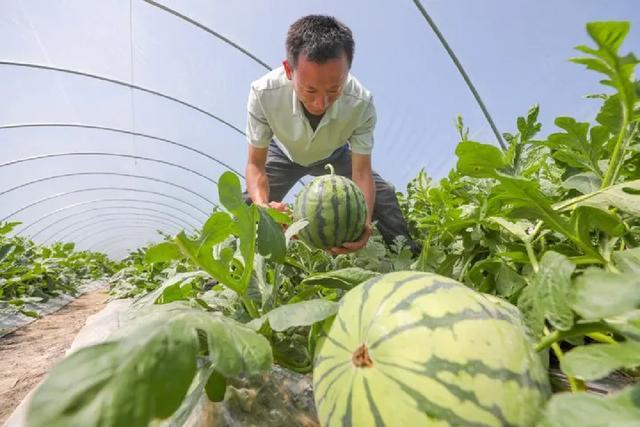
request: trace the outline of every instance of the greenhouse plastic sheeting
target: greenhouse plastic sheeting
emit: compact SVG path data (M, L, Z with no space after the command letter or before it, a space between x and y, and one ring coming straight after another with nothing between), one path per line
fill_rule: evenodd
M107 284L103 281L89 281L78 286L77 295L62 294L44 301L27 302L19 308L25 311L32 311L37 313L40 317L56 312L71 302L79 296L86 293L103 288L106 288ZM38 319L21 313L13 306L7 303L0 301L0 337L8 334Z
M160 238L157 229L169 234L201 225L217 202L216 179L227 169L242 174L246 158L245 125L248 85L269 69L281 65L287 28L296 18L313 12L334 15L352 28L357 46L352 72L373 93L378 114L373 161L375 169L401 191L422 167L434 178L444 177L455 162L454 148L458 140L453 121L461 113L475 140L497 143L493 132L452 61L412 1L213 1L207 0L177 1L125 0L104 2L77 0L58 2L8 0L0 3L0 91L5 101L0 106L0 220L20 220L24 224L15 231L39 242L59 239L77 242L80 249L100 249L114 256L123 256L127 250ZM608 2L594 0L550 1L422 1L469 74L500 132L514 130L516 117L538 102L545 135L553 131L552 117L563 115L592 119L598 104L581 98L593 89L595 76L568 62L575 45L588 41L584 29L587 21L622 19L638 24L640 12L635 0ZM640 31L633 27L626 46L640 45Z

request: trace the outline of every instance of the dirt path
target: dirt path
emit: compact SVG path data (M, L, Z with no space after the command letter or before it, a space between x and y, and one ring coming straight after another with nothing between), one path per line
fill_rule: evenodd
M75 336L85 323L87 317L97 312L104 307L107 296L105 291L97 290L86 294L73 301L57 312L36 321L12 333L0 338L0 402L0 425L5 422L24 397L34 386L38 384L53 364L62 358L66 350L71 344Z

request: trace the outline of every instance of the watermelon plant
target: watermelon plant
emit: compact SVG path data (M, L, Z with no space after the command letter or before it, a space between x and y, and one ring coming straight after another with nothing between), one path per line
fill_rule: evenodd
M578 50L586 55L571 60L605 75L603 84L614 92L589 97L602 103L594 124L560 116L554 121L560 130L543 139L535 139L540 131L537 105L517 121L517 133L504 135L509 147L504 152L492 145L471 141L460 119L458 125L461 141L456 150L458 161L456 168L436 186L422 173L410 184L403 205L415 231L425 242L423 253L415 268L452 277L478 290L499 295L518 305L532 331L540 339L535 348L541 351L551 348L575 395L552 397L545 416L545 425L606 425L605 419L616 420L615 426L637 420L638 405L631 402L639 391L637 385L605 400L584 394L588 381L599 379L620 368L630 369L640 365L636 350L640 336L637 329L640 288L636 272L640 266L637 254L640 206L640 182L638 172L639 85L633 73L637 60L633 54L620 55L619 50L630 26L623 22L588 23L587 30L596 47L578 46Z
M84 280L94 280L109 276L120 267L103 254L84 251L76 252L74 243L56 243L50 246L37 245L27 238L7 235L20 223L16 222L0 223L0 303L29 316L37 317L37 312L25 308L27 303L45 301L52 297L65 293L75 295L78 287Z
M325 249L342 246L344 242L352 242L358 240L364 228L367 216L367 208L363 193L353 181L346 177L335 175L333 166L329 164L325 167L331 172L327 175L316 177L297 194L294 205L293 213L296 220L305 220L309 223L299 232L299 237L314 248Z

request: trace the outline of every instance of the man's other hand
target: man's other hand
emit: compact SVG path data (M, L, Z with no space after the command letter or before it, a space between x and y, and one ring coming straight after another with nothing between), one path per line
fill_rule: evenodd
M268 203L265 207L269 207L277 210L284 213L288 214L292 213L288 204L283 202L277 202L273 201Z
M355 252L365 247L372 233L372 224L366 224L362 233L360 237L357 241L353 242L346 242L340 247L335 247L327 249L331 254L336 255L345 254Z

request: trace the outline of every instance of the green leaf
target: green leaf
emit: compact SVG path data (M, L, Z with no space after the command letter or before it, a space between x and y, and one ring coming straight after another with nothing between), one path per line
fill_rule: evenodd
M621 315L610 317L605 319L606 324L613 329L628 338L636 341L640 341L640 310L632 310Z
M554 251L547 251L541 259L538 272L534 275L530 284L522 293L518 300L518 304L533 331L540 334L544 325L543 321L545 317L556 328L560 330L569 330L573 324L573 313L569 304L569 300L571 285L571 276L576 266L569 261L567 257Z
M591 193L596 192L600 189L602 182L601 178L596 175L592 172L585 172L583 173L579 173L568 178L562 183L562 186L567 189L573 189L578 191L583 194L587 194Z
M486 220L491 223L494 223L502 227L509 232L514 236L519 239L523 242L528 241L530 238L527 231L532 226L531 222L523 220L514 223L505 218L501 217L491 217Z
M257 245L258 252L263 256L268 257L274 261L279 263L283 263L285 258L287 248L284 234L280 225L278 225L270 215L262 208L258 208L258 210L260 217L258 228Z
M176 328L176 323L169 322L165 326L144 336L136 333L137 343L126 341L107 342L83 349L66 358L52 370L43 384L35 392L28 411L28 424L34 426L104 425L108 426L131 425L146 425L154 418L167 418L178 408L186 393L196 370L197 335L191 329L187 334Z
M598 49L594 49L584 46L578 46L576 49L591 56L591 57L574 58L570 61L584 65L593 70L606 75L609 79L601 82L615 88L621 96L620 101L628 112L632 112L636 97L633 76L634 66L639 62L633 55L619 56L618 50L629 31L630 26L629 22L611 22L595 22L587 24L587 30L592 39L596 42Z
M53 368L42 385L35 392L27 414L29 426L115 426L146 425L154 418L167 418L180 406L196 373L196 359L199 349L198 331L204 334L208 347L208 358L223 375L254 374L269 369L272 362L270 345L266 339L240 324L229 319L173 303L154 307L146 316L120 330L107 342L82 349L71 355Z
M300 284L302 286L321 286L327 288L349 290L363 282L379 275L379 273L357 267L349 267L347 268L321 273L314 273L306 277Z
M0 223L0 236L3 235L7 234L12 231L15 227L23 223L21 222L9 222L5 223Z
M580 206L572 212L571 220L576 234L583 241L590 241L590 234L591 230L603 231L611 236L622 236L625 231L625 227L620 218L614 214L596 207L588 206Z
M638 216L640 216L640 180L635 180L608 187L599 191L581 196L558 203L553 206L556 211L564 211L584 205L597 207L606 210L612 207L617 208L625 212Z
M636 427L640 418L640 385L630 386L615 394L601 397L586 393L561 393L555 394L545 408L543 418L537 427L600 427L604 426L627 427Z
M220 202L235 216L235 229L240 241L240 252L244 261L244 270L240 279L236 281L238 291L242 293L247 289L252 275L254 255L256 251L256 223L259 218L256 205L249 206L245 203L242 193L239 179L233 172L224 172L220 178L218 184Z
M540 130L542 126L537 120L539 113L539 106L535 105L529 109L526 119L522 117L518 117L517 124L518 131L520 132L522 141L528 141L532 139Z
M217 371L215 369L211 374L206 384L205 389L207 396L211 402L219 402L223 401L226 389L226 378Z
M593 344L576 348L567 353L561 361L561 368L565 374L587 381L603 378L615 370L622 368L626 368L630 369L640 366L640 343L636 342L625 342L616 344Z
M497 169L506 167L507 163L501 150L495 146L471 141L462 141L457 146L455 152L458 157L457 168L459 172L467 176L478 178L490 178L495 177Z
M501 183L493 188L494 193L493 201L498 202L508 202L515 210L510 214L515 215L531 217L537 219L543 220L549 228L563 235L572 241L588 255L601 260L603 259L598 250L594 248L590 241L584 241L575 233L569 221L561 215L555 212L551 204L551 200L542 194L538 183L534 181L520 178L512 177L501 174L497 174L497 178Z
M552 149L553 157L567 164L572 167L585 171L589 171L600 177L602 173L597 163L600 159L604 141L601 137L601 132L595 131L596 137L589 140L588 136L589 132L589 123L583 122L578 122L574 119L569 117L558 117L555 121L556 125L566 132L550 134L545 144ZM591 135L595 135L592 130Z
M622 251L616 251L612 253L611 257L614 263L619 270L624 273L631 273L640 274L640 247L636 248Z
M11 243L6 243L8 244L0 245L0 262L1 262L6 258L15 250L16 246L15 244Z
M624 21L617 22L613 21L608 22L591 22L587 24L587 31L590 37L595 41L599 48L611 54L615 55L629 31L631 23Z
M608 96L604 102L596 118L597 122L604 126L608 131L614 134L619 133L624 122L623 117L623 110L619 95L615 93L614 95Z
M144 258L145 262L150 263L155 263L173 261L171 260L182 258L182 255L179 248L175 243L171 242L164 242L157 245L149 247L146 252Z
M496 280L495 287L499 295L505 298L508 298L514 295L527 285L525 279L510 267L504 263L500 265L496 274Z
M274 331L283 331L292 327L303 326L308 326L325 319L335 314L338 309L338 303L321 299L316 299L280 306L269 312L265 316Z
M289 226L285 232L285 239L288 248L293 237L297 235L301 230L309 224L308 220L302 219L293 223Z
M199 252L210 251L212 247L222 242L235 231L234 223L233 220L227 212L215 212L208 218L203 227L199 239L200 247Z
M640 276L631 273L617 274L594 268L590 268L576 279L574 285L574 292L572 305L575 312L585 319L598 319L618 315L637 308L640 304Z
M270 207L265 209L269 216L275 221L279 224L284 224L288 225L292 223L293 221L292 216L286 213L280 211L276 209Z
M229 287L237 292L243 291L240 284L230 274L229 264L232 258L221 256L219 260L214 259L212 251L202 251L202 246L198 240L189 239L184 232L180 232L174 239L175 242L180 249L183 255L187 257L194 263L219 282Z

